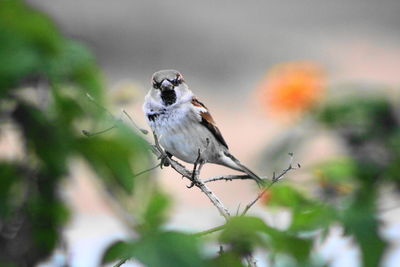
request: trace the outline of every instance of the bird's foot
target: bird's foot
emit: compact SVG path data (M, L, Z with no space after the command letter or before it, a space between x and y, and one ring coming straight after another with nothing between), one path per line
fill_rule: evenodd
M166 167L170 166L170 164L169 160L172 158L172 154L167 151L166 150L166 155L164 155L160 157L161 163L161 169L162 167Z
M161 168L163 167L167 167L170 166L169 159L168 157L162 157L161 160L161 166L160 164Z
M194 185L199 186L200 184L200 180L199 182L198 177L203 166L205 162L201 159L201 152L199 148L198 150L198 156L195 162L194 161L194 165L192 173L190 180L191 180L191 184L186 188L192 188ZM207 144L209 141L207 137L207 139Z
M194 186L199 186L200 184L201 183L197 180L191 180L191 184L185 187L190 188L192 188Z

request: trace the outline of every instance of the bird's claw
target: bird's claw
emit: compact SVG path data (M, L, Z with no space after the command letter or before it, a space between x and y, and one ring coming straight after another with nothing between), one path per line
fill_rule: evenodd
M187 188L191 188L196 185L196 186L199 185L199 182L196 178L196 170L194 169L192 173L191 177L190 181L191 179L191 183L188 187L187 185Z
M162 158L161 159L161 169L163 166L166 167L170 166L169 159L167 156Z
M190 188L191 188L196 185L197 186L200 184L199 181L193 179L192 181L191 179L191 184L185 187Z
M190 185L186 186L188 189L192 188L195 184L195 183L193 180Z

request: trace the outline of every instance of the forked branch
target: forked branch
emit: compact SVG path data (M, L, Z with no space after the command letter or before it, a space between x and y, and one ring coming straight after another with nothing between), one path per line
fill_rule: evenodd
M193 171L189 171L187 168L177 161L169 157L165 151L160 145L157 135L153 131L154 145L145 139L152 151L161 162L156 166L170 166L178 173L189 180L191 183L190 187L197 186L209 199L226 221L228 221L230 217L230 213L219 199L206 185L206 183L218 181L228 181L254 179L247 175L228 175L213 177L203 180L199 178L202 165L205 163L201 161L201 152L199 149L199 154L194 167ZM262 190L262 192L252 201L247 205L240 216L244 216L255 203L269 190L271 186L279 181L291 170L299 168L301 167L298 163L295 167L292 166L293 158L293 154L290 152L290 165L277 176L274 173L270 184ZM123 114L128 118L134 127L141 133L146 135L148 131L139 127L125 110L123 110ZM201 236L224 229L226 225L224 225L196 234L196 236ZM89 95L86 97L100 108L104 110L115 120L117 120L109 111L99 104ZM247 255L245 259L250 267L256 267L257 265L252 255ZM88 137L98 134L103 133L116 127L116 123L108 129L95 133L91 133L87 131L81 131ZM122 259L116 266L119 266L125 263L126 259ZM263 180L267 180L267 178L263 178Z
M290 158L290 162L288 167L281 172L277 177L274 171L273 176L271 182L267 187L262 190L262 192L257 195L257 197L246 206L241 215L242 216L244 216L253 205L269 190L272 186L283 178L289 171L300 168L301 167L299 163L296 164L296 166L293 166L293 153L289 153Z

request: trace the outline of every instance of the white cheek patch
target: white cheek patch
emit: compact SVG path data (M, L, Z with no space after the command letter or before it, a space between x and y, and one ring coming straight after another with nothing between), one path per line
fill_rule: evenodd
M177 97L177 104L186 103L186 102L190 102L193 96L193 95L192 91L188 89L186 85L183 84L175 88L175 92Z
M154 92L150 91L145 97L145 101L143 105L143 110L145 113L146 114L150 114L158 111L163 108L163 107L160 100L156 100L161 97L157 97Z

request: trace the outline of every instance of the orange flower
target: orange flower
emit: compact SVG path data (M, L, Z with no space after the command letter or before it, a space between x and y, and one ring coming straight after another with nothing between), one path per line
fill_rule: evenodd
M262 82L258 91L262 94L260 98L262 106L267 110L267 112L276 115L286 114L287 115L297 115L309 109L321 98L325 84L325 78L322 70L317 64L310 62L292 62L278 65L268 72L265 78Z

